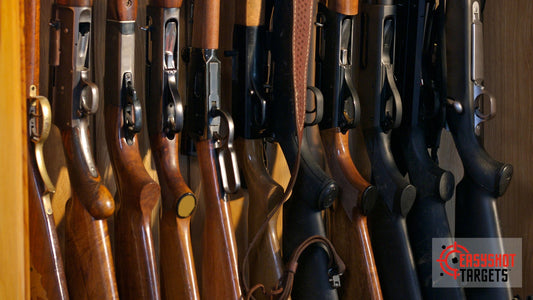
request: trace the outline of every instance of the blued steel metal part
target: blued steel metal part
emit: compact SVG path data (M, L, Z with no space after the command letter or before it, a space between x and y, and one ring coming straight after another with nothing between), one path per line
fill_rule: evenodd
M404 116L402 125L398 130L393 132L394 140L399 147L397 157L405 166L411 182L417 189L417 198L407 217L407 224L409 236L423 297L430 299L464 299L462 288L433 288L433 284L438 282L440 278L432 278L432 238L448 238L450 245L452 241L445 206L445 202L453 196L454 183L453 174L440 168L430 156L425 138L425 113L429 113L428 119L438 122L430 127L442 130L443 123L437 118L431 117L442 115L446 104L440 96L438 91L434 93L433 89L439 90L441 86L436 86L436 82L427 77L422 80L423 76L430 72L436 74L438 70L432 70L434 64L421 66L432 62L423 59L434 54L435 47L442 47L442 39L438 39L441 29L433 19L439 15L435 10L435 1L421 0L403 0L398 3L398 45L396 59L396 70L399 90L403 100L404 110ZM434 106L436 111L427 112L422 109L429 106ZM434 46L424 48L429 42ZM440 131L435 132L440 138ZM425 50L432 53L421 53Z
M447 46L447 65L448 97L460 102L464 110L462 114L448 108L447 121L463 164L465 176L458 185L456 192L456 237L488 237L497 238L502 236L496 206L496 199L504 194L511 180L513 169L511 165L494 160L484 149L476 133L476 125L475 116L478 109L475 105L475 100L482 87L482 68L479 64L482 50L480 23L482 19L480 6L484 4L476 0L457 0L447 1L446 14L446 30L447 38L455 41L452 46L449 42ZM511 299L511 288L505 288L465 289L467 299ZM494 243L491 253L500 253L504 250L501 241Z
M336 127L340 128L343 133L349 129L354 128L359 122L361 113L359 99L352 76L352 55L355 17L340 14L326 8L323 4L319 4L318 22L321 24L318 28L317 59L318 88L322 91L325 96L324 115L322 120L319 124L321 129L326 129Z
M269 134L265 131L268 127L267 123L270 117L267 113L267 107L271 101L271 97L269 89L267 85L267 51L266 47L267 29L265 25L257 26L253 26L235 25L233 35L234 49L239 53L233 61L233 92L232 111L236 125L236 134L247 139L254 139L264 137ZM245 80L237 80L241 78Z
M183 128L184 118L184 114L182 100L178 90L179 50L178 44L179 34L179 8L164 8L148 6L147 11L149 22L147 26L149 36L147 40L148 45L150 46L146 52L147 72L147 78L153 78L152 82L147 81L146 87L147 95L159 99L163 102L161 107L163 118L161 125L168 138L173 139L175 134L180 132Z

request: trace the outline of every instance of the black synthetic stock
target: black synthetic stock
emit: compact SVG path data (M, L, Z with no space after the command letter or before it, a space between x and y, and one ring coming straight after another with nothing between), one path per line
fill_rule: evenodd
M289 260L296 247L307 238L313 235L325 235L321 211L331 205L338 192L338 187L334 181L328 177L313 159L304 139L301 149L301 159L296 181L291 197L284 206L283 256L285 261ZM272 56L274 67L272 106L268 106L270 115L275 119L270 126L276 139L280 144L290 169L294 169L298 147L294 115L294 91L292 91L291 46L290 24L292 19L291 10L288 6L290 1L276 0L273 17ZM313 246L303 252L299 260L292 293L292 299L339 299L336 290L332 288L329 282L328 269L329 258L325 250L317 246Z
M422 299L404 218L411 208L416 195L416 189L406 181L398 169L390 148L390 131L395 117L401 110L401 106L391 110L391 105L394 101L391 83L387 82L386 67L383 59L389 57L389 63L394 64L394 50L396 23L396 10L393 1L370 1L371 4L363 3L358 17L360 32L357 52L353 56L358 67L358 91L362 108L361 123L372 168L372 183L376 185L380 196L378 202L369 216L369 229L377 267L384 297L390 299ZM389 48L385 47L387 41Z
M321 212L332 204L338 193L338 187L334 180L328 177L313 159L306 142L304 134L300 164L296 182L291 197L284 206L283 213L283 245L284 261L287 263L295 249L308 238L314 235L326 236L324 224ZM316 245L304 250L298 261L298 268L294 280L294 284L291 296L295 299L338 299L336 289L332 288L329 279L328 271L329 257L324 248ZM297 144L295 139L294 142L286 141L280 141L290 167L294 165Z
M417 197L407 217L407 225L409 233L409 238L415 262L419 281L424 298L431 299L464 299L464 294L460 288L432 288L433 282L440 278L432 278L432 238L447 238L451 244L451 236L445 206L445 202L453 196L454 179L451 173L440 168L429 155L426 136L431 133L437 136L431 138L433 144L438 144L442 123L432 115L441 115L444 108L438 93L432 90L440 88L429 78L425 78L422 82L422 69L427 70L434 75L439 70L430 70L434 65L424 65L431 62L423 59L430 54L422 51L433 51L433 47L425 49L424 45L429 42L442 48L442 43L435 43L432 30L435 29L434 34L439 35L439 28L432 28L434 1L420 0L402 0L398 6L398 38L399 42L397 50L396 71L398 79L398 85L404 107L404 114L401 127L393 133L400 153L396 153L409 175L410 181L417 189ZM430 133L425 125L430 121L436 122L429 127ZM431 107L437 112L426 112L426 107ZM423 88L427 93L421 93Z
M512 166L495 160L486 152L476 136L474 129L474 116L475 112L474 95L474 83L472 79L472 5L475 0L456 0L447 2L446 31L448 40L447 54L448 96L462 104L464 113L458 113L450 108L447 113L447 120L464 167L464 177L457 187L456 200L456 237L501 237L501 231L495 202L497 197L503 195L510 182L512 175ZM511 299L511 288L500 288L498 289L465 289L467 299ZM501 242L496 242L491 252L496 253L504 251Z

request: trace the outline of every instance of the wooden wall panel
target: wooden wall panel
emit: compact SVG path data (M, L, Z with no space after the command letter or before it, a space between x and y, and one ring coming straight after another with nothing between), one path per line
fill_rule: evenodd
M533 17L533 0L515 0L511 1L495 0L487 0L485 8L484 19L485 41L485 87L492 92L497 100L497 116L486 124L484 133L486 150L495 158L512 164L514 168L514 175L507 192L498 202L498 206L504 237L523 237L523 288L513 290L524 299L528 295L533 295L533 149Z
M0 1L0 137L0 271L0 299L22 299L29 298L29 233L27 209L28 205L26 160L27 156L26 138L27 134L26 125L26 109L24 67L24 44L23 39L24 7L22 1Z

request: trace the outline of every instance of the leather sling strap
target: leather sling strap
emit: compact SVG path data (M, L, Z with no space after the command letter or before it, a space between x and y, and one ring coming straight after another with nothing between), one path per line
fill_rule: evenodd
M313 10L314 0L292 0L290 4L290 9L292 9L292 16L291 31L292 78L291 82L294 102L294 108L298 142L298 148L295 162L287 188L284 193L281 201L272 209L249 245L243 260L241 272L242 276L242 283L244 298L247 299L253 298L252 294L258 289L262 289L263 293L271 298L278 295L280 299L287 299L290 295L292 288L293 278L296 271L297 261L300 255L309 245L320 242L324 244L328 250L330 258L330 265L336 265L340 273L344 272L344 264L335 251L332 244L326 238L318 236L312 236L305 241L295 250L290 262L287 264L285 275L280 284L276 289L267 291L263 284L257 284L249 290L248 283L249 276L247 270L248 258L251 251L264 233L271 219L289 198L295 184L300 162L301 147L305 122L305 113L307 90L307 77L309 53L312 27L313 23Z

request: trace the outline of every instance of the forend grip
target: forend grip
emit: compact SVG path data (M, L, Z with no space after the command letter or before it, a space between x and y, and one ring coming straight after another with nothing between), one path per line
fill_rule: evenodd
M235 24L239 25L250 26L257 26L265 24L265 0L236 0L235 6L239 8L235 12Z
M162 8L181 8L183 0L150 0L149 3L150 7L151 6Z
M101 182L101 178L95 166L89 165L85 156L87 152L86 146L84 145L83 140L79 136L83 129L77 128L73 128L71 131L67 130L61 132L65 151L65 155L69 172L69 176L72 188L78 196L80 201L92 217L96 219L105 219L109 217L114 213L115 207L113 198L107 188Z
M137 17L137 0L108 0L107 11L107 20L124 21L135 21Z
M192 40L192 47L202 49L217 49L219 42L219 31L220 9L220 0L196 0L194 7L194 16Z
M327 8L336 12L340 14L347 15L357 15L358 13L359 4L359 0L321 0L320 2L326 5Z

